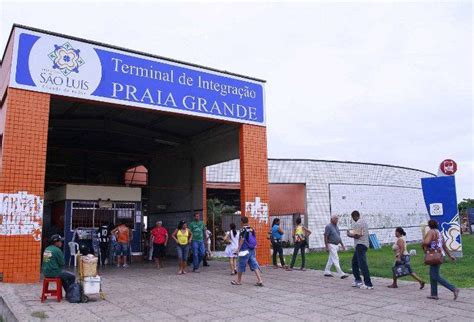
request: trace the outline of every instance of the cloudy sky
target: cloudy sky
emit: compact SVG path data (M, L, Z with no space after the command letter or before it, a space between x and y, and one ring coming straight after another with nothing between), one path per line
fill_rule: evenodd
M266 92L269 157L329 159L382 163L416 168L436 173L439 163L447 157L458 161L458 199L474 197L472 74L472 5L470 1L432 2L314 2L243 3L191 2L111 2L105 3L79 2L21 3L0 0L0 45L3 50L13 23L23 24L252 76L267 79Z

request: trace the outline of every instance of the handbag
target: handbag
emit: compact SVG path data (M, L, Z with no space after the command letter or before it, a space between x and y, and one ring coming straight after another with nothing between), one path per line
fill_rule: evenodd
M424 260L425 265L439 265L443 264L443 259L444 257L441 249L434 249L430 248L426 251L425 255Z
M405 276L410 275L410 271L409 273L407 266L403 263L399 263L398 260L395 265L395 266L392 267L393 275L397 277L401 277Z
M429 248L427 249L424 257L424 261L425 265L441 265L443 262L444 257L442 251L442 249L438 247L434 248ZM432 240L431 245L439 239L439 233L436 234L437 237Z

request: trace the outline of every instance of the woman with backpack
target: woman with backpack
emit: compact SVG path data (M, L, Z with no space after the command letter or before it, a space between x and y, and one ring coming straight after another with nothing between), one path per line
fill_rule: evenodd
M447 255L451 260L455 261L455 257L451 255L447 247L442 234L441 233L438 228L438 223L435 219L428 220L428 226L430 229L426 234L423 240L423 245L424 250L427 255L432 255L433 259L427 262L428 258L425 255L425 264L430 265L430 272L431 295L427 297L430 299L438 300L438 283L439 283L454 293L454 300L458 299L459 289L452 285L442 277L440 275L440 267L444 260L444 256Z
M224 238L224 242L228 244L227 245L225 249L226 258L227 256L229 259L230 267L231 271L231 275L233 275L237 274L237 255L235 254L238 249L239 245L240 232L237 231L235 223L231 223L230 225L230 229L226 234Z
M279 218L275 218L272 223L271 232L271 241L273 252L273 264L274 268L279 268L277 264L277 253L279 256L280 262L282 268L288 268L285 264L284 258L283 254L282 239L284 233L280 226L280 220Z
M405 239L406 233L402 227L396 227L395 234L397 238L396 243L392 247L395 253L395 266L400 265L404 265L407 271L413 278L419 282L420 286L420 290L424 288L425 283L412 269L410 263L410 256L407 249L407 245ZM391 288L398 288L397 281L397 277L394 270L393 277L393 283L386 287Z
M294 246L294 250L292 259L291 264L289 270L292 270L294 266L299 249L301 251L302 262L301 269L303 271L305 271L305 249L307 245L307 238L312 232L306 228L302 225L302 221L299 216L296 220L296 226L293 232Z
M171 237L177 242L177 254L179 262L179 268L178 275L186 274L186 260L188 256L189 250L189 246L192 240L192 233L187 227L187 222L182 220L178 224L177 230L176 228Z

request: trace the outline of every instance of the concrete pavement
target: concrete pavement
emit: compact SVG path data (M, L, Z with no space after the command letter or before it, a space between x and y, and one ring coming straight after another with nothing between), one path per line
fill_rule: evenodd
M211 267L203 268L199 274L189 273L183 276L176 276L176 261L168 261L166 269L156 270L152 263L135 264L126 269L108 268L103 272L103 289L106 296L105 301L91 295L92 302L84 304L71 304L66 301L59 303L48 299L44 304L40 302L41 283L25 285L0 284L0 294L19 321L129 321L152 320L183 321L238 321L251 319L253 321L331 320L352 321L409 320L470 321L474 320L474 289L462 289L458 301L452 301L452 293L441 287L439 301L428 300L429 285L419 291L417 283L400 281L398 289L389 289L385 286L391 283L389 279L373 278L375 290L359 290L351 287L352 278L344 280L324 277L322 272L313 270L288 272L280 269L264 268L264 287L254 287L255 277L251 272L245 273L242 286L231 286L227 263L211 261Z

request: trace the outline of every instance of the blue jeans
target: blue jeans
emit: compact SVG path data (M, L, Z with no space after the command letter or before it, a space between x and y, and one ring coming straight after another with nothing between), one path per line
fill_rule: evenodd
M430 276L431 292L431 296L438 296L438 283L439 283L454 293L455 287L452 285L442 277L441 277L439 273L441 265L430 265Z
M200 241L192 240L193 258L193 269L199 269L200 263L204 257L205 253L205 250L204 241Z
M364 284L367 286L372 287L373 285L371 281L370 274L367 262L367 257L366 255L367 249L366 245L358 244L355 249L354 254L352 258L352 271L356 282L362 282L360 274L361 270L364 278Z
M75 275L72 273L64 270L60 272L57 277L59 277L61 280L63 288L67 294L69 287L69 286L75 282Z
M240 256L238 260L238 272L243 273L247 270L246 269L247 264L248 264L251 270L251 271L260 270L259 264L258 263L256 259L255 249L248 249L249 253L248 254L244 256Z

